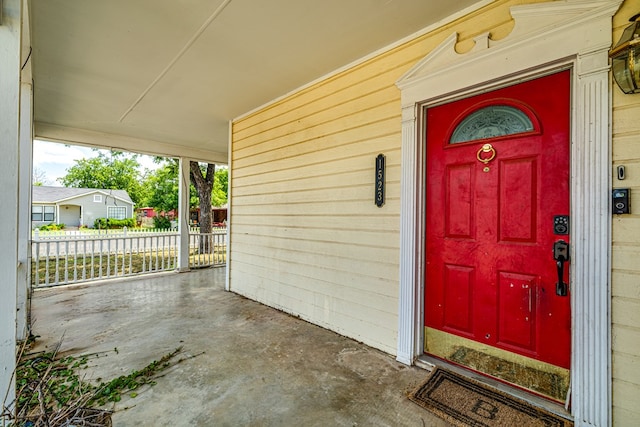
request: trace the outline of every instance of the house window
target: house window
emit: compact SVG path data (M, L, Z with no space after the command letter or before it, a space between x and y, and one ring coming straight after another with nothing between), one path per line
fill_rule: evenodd
M466 116L456 127L450 139L451 144L509 135L524 133L533 131L534 127L532 122L528 115L519 109L508 105L494 105L482 108Z
M96 194L93 197L93 201L96 202L101 203L102 201L102 195Z
M111 207L108 207L108 218L115 219L125 219L126 217L126 207L113 206L109 206Z
M32 206L32 221L42 221L51 222L55 221L55 206Z

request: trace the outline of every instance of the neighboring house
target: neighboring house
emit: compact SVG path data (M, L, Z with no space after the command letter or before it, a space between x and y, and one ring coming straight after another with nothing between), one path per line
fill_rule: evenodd
M212 205L212 222L214 226L220 226L226 224L227 216L227 204L217 207ZM190 208L190 221L194 224L199 224L200 220L200 207Z
M125 190L92 189L82 188L72 188L45 186L33 186L31 215L32 229L44 225L54 223L63 224L67 226L76 227L82 226L93 227L97 218L125 219L133 216L134 203Z
M144 207L138 209L138 214L140 218L152 218L158 215L157 214L157 213L153 207Z
M138 220L144 223L146 219L151 219L154 217L161 215L173 220L176 216L176 211L172 210L167 212L158 212L152 207L146 207L144 208L137 209ZM212 205L212 222L214 226L219 226L225 223L227 216L227 205L217 207ZM192 225L199 224L200 214L200 207L195 207L190 209L190 222ZM145 222L152 223L149 220Z
M177 211L173 209L167 212L163 211L158 211L154 209L156 208L150 207L140 208L135 210L139 219L146 218L153 218L159 216L165 216L170 219L174 219L177 215Z
M153 207L144 207L136 209L136 219L139 226L146 227L154 227L155 223L154 219L158 214Z
M144 227L155 227L155 222L154 218L159 217L165 217L170 220L174 220L177 214L177 210L171 210L167 212L161 211L157 211L152 207L145 207L136 209L136 217L139 224Z

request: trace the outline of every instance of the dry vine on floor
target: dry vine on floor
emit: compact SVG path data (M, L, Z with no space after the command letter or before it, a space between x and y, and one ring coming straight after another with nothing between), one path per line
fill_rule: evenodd
M60 342L53 352L26 353L30 343L26 342L21 345L15 374L16 384L16 399L12 402L6 402L8 393L4 397L0 421L16 427L105 427L111 427L111 410L103 409L106 405L120 401L124 393L135 399L140 387L153 386L160 373L164 370L194 356L174 359L182 351L181 347L151 363L141 370L134 370L129 375L116 378L106 382L93 383L80 376L78 372L87 368L92 357L97 357L105 353L76 356L59 356Z

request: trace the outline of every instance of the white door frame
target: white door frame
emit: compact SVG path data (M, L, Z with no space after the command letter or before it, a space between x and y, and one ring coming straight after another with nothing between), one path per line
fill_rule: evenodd
M610 251L611 130L610 126L611 108L608 51L611 45L612 18L623 0L567 0L511 7L515 27L509 36L498 42L490 40L488 33L478 36L473 50L465 54L455 53L457 34L453 34L397 81L402 95L402 150L399 317L397 360L410 365L422 352L424 269L425 172L423 111L428 106L485 91L564 68L572 68L571 151L571 291L572 319L571 408L576 426L606 426L611 424Z

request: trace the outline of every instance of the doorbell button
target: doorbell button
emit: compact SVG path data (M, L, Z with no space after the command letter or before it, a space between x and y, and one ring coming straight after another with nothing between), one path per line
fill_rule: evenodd
M612 214L630 214L630 189L614 189L612 193Z

